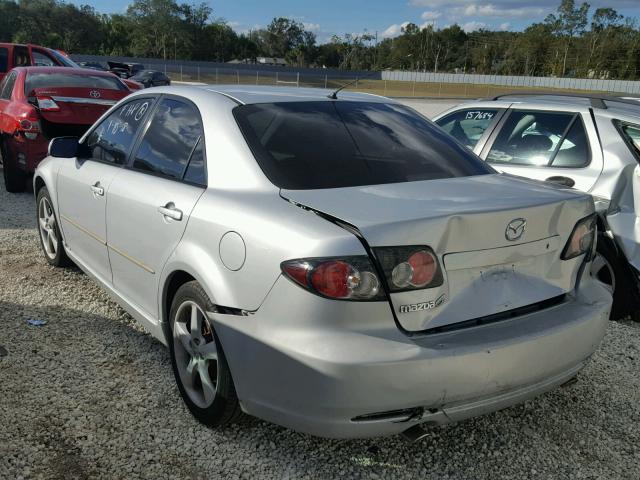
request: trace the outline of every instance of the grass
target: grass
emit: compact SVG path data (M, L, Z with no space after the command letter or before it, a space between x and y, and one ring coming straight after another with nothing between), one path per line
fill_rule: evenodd
M583 90L564 90L530 87L509 87L487 84L432 83L377 80L369 80L365 79L351 85L345 90L362 92L391 97L397 97L464 98L482 98L521 91L560 92L569 92L590 93ZM324 88L337 88L345 84L347 79L327 78L326 83L324 78L310 77L300 77L299 82L296 74L279 74L262 72L258 75L235 74L226 72L215 75L203 75L199 76L169 72L168 76L176 81L189 81L213 84L270 85Z

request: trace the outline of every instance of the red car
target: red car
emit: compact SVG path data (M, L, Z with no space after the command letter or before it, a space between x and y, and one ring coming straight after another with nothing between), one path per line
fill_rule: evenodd
M64 136L81 136L105 111L132 91L121 80L112 74L89 69L54 67L18 67L9 72L0 84L0 151L2 155L5 186L9 192L24 191L27 175L33 172L38 164L47 154L49 142L52 138Z
M0 43L0 81L12 69L16 67L27 66L58 66L76 68L81 68L78 64L71 60L64 52L36 45L28 44ZM132 91L143 88L143 84L127 79L122 79Z
M53 66L76 67L78 66L61 52L44 47L28 44L27 45L8 43L0 43L0 81L11 70L16 67L25 66Z

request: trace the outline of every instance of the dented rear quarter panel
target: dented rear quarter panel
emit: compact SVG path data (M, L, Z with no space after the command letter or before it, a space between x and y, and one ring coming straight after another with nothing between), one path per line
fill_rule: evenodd
M210 188L202 196L190 216L188 226L183 238L165 267L163 274L166 279L176 270L184 270L193 275L205 289L214 303L218 305L252 311L257 309L280 274L280 263L286 260L308 257L366 255L363 247L354 235L316 215L282 199L275 188L269 192L240 192L233 190L219 190ZM243 238L246 254L244 263L238 271L229 270L222 261L219 252L220 240L228 232L236 232ZM162 279L161 285L167 283Z

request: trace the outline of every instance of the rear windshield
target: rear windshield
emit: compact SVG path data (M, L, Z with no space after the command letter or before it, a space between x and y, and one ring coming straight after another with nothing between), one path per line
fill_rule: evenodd
M28 73L25 84L25 93L28 94L35 89L40 88L69 87L92 88L123 90L127 88L116 77L85 74L69 74L57 72L55 73Z
M429 180L494 173L493 169L434 125L407 107L392 104L346 101L322 101L318 102L289 102L245 105L234 108L234 115L258 163L270 181L280 188L300 190L357 186Z

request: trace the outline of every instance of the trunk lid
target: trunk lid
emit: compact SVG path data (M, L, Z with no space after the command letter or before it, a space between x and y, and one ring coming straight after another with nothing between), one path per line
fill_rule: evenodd
M52 87L48 88L37 88L32 91L30 97L52 99L60 109L54 110L39 110L42 118L48 122L58 124L91 125L109 108L130 93L130 91L100 88L72 87Z
M496 314L547 300L569 292L573 287L582 257L560 262L559 257L577 221L593 212L593 202L587 194L555 187L538 182L502 175L482 175L470 177L334 189L294 191L282 190L281 195L286 199L333 216L357 227L371 247L425 245L434 249L443 270L444 282L441 287L393 293L391 299L399 321L405 330L420 331ZM524 235L514 241L506 238L507 225L515 219L526 219Z

